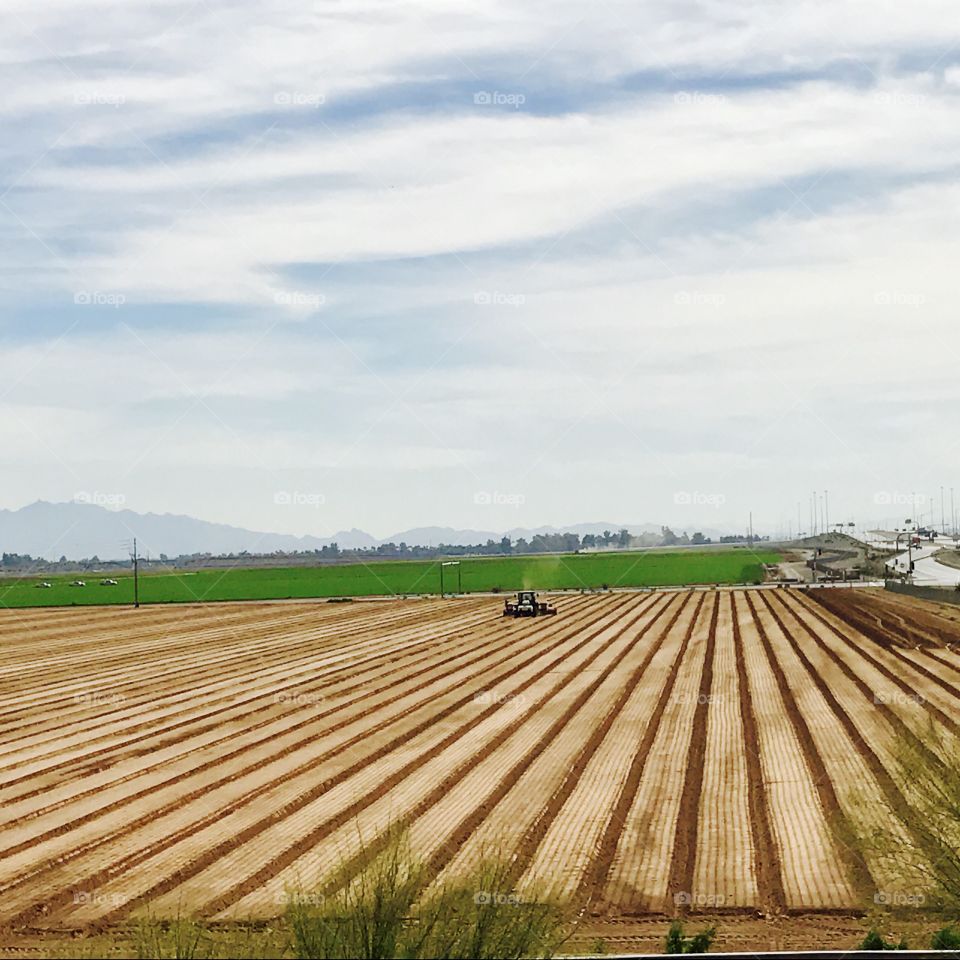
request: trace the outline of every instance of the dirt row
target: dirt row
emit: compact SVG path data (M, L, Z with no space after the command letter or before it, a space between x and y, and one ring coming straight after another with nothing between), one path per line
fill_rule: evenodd
M347 879L381 854L392 827L402 826L425 863L427 885L471 872L492 850L509 861L516 890L528 898L545 891L574 899L597 918L854 910L897 883L876 860L843 839L885 824L908 836L916 798L897 772L904 743L941 762L938 751L957 749L960 661L946 644L960 639L960 625L924 609L911 622L905 605L858 590L825 600L810 592L720 590L560 598L557 618L516 621L502 618L496 599L343 605L246 605L182 621L165 611L143 619L114 610L78 611L74 634L64 613L28 617L0 665L0 862L0 923L17 928L92 928L126 920L145 908L160 916L186 911L219 919L276 916L290 888L325 889L334 870ZM9 681L20 666L30 681L18 688ZM108 686L115 698L83 698Z

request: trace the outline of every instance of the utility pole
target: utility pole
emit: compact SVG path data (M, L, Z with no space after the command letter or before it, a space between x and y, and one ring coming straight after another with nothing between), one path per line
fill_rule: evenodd
M133 540L133 558L134 580L134 607L139 609L138 571L138 563L139 561L137 549L137 541L135 537Z
M946 535L945 512L944 488L941 484L941 530L942 534Z
M830 529L829 520L829 494L828 490L824 490L825 506L825 529L828 533Z

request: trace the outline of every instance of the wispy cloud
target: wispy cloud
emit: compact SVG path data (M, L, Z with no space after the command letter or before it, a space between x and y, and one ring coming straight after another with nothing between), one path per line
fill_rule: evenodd
M80 478L92 490L122 475L128 503L280 530L293 521L263 494L279 473L330 492L309 533L364 524L379 532L430 521L483 526L472 493L495 488L523 493L523 523L562 522L614 515L697 523L696 511L675 515L675 490L725 488L722 520L735 523L750 506L773 523L812 485L834 488L836 509L866 510L878 471L909 488L918 471L890 453L921 422L930 438L956 392L955 263L960 33L942 4L630 3L491 3L473 11L438 3L157 3L31 4L0 2L4 139L0 145L1 455L8 469L7 504L68 497ZM924 452L922 483L945 483L958 463L953 447L912 435Z

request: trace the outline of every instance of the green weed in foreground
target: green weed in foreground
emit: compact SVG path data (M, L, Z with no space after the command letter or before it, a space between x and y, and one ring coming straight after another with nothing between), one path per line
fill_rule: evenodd
M960 928L951 925L944 927L936 932L933 936L931 942L931 949L935 950L952 951L960 951Z
M364 864L358 869L342 866L339 872L314 891L286 891L286 915L266 929L249 926L222 927L188 919L160 921L147 916L131 928L68 943L50 956L65 958L121 957L142 960L212 960L292 957L307 960L369 960L439 958L454 960L519 960L526 957L551 958L567 938L571 926L565 906L556 900L517 896L512 888L513 865L509 858L487 859L469 878L431 885L428 870L410 851L404 833L392 831L382 853L362 849L353 863Z
M114 932L67 941L47 955L58 960L94 960L98 958L121 958L125 960L262 960L272 960L293 956L287 931L281 926L259 928L242 926L216 927L189 919L178 918L169 922L143 917L130 929L119 928Z
M445 882L422 893L428 879L424 865L411 856L403 837L394 839L386 850L353 880L339 884L335 892L327 896L289 894L287 917L296 957L369 960L435 958L486 960L552 956L565 940L568 926L566 910L561 903L548 899L517 896L512 890L511 865L508 859L487 859L469 879Z
M909 949L906 939L902 938L899 942L887 941L877 929L873 928L867 934L863 940L857 948L860 951L890 951L905 950Z
M687 936L684 931L684 924L676 919L671 925L666 938L664 953L669 954L698 954L708 952L716 936L716 927L710 927L691 936Z

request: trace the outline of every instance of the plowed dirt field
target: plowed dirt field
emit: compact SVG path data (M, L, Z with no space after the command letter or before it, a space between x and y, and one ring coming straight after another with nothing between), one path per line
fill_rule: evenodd
M289 889L320 889L340 864L359 866L391 825L402 824L435 878L469 870L492 847L513 858L517 893L547 887L573 898L601 923L684 914L851 915L895 881L836 841L835 824L869 827L890 804L910 830L910 795L895 778L896 741L922 738L932 723L952 745L960 730L960 625L954 612L872 590L718 590L560 597L557 618L503 620L498 599L274 604L0 612L0 921L8 932L91 927L123 921L147 907L158 917L186 912L213 919L266 918L280 914Z

